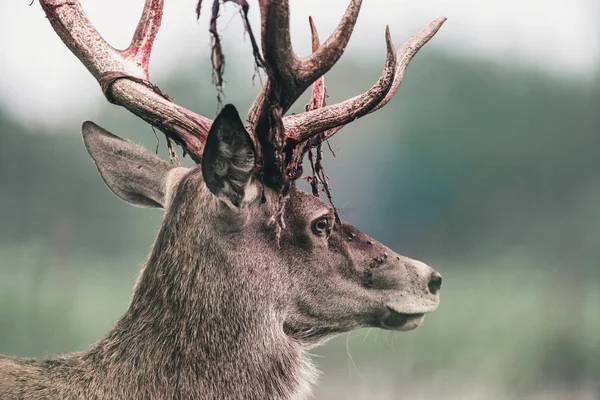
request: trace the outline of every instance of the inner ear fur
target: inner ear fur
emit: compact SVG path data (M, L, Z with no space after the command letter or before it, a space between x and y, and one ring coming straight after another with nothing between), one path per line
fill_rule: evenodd
M213 194L227 203L239 208L249 192L253 175L255 171L256 153L252 139L246 130L235 107L229 104L224 106L212 125L208 135L202 159L202 172L206 185Z

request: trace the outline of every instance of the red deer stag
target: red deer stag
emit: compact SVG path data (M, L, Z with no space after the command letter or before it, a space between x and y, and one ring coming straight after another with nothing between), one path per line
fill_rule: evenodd
M386 30L387 55L382 76L368 92L338 104L325 106L323 75L337 62L349 41L362 1L352 0L335 32L320 47L313 27L313 53L304 59L296 56L290 44L288 0L260 0L262 53L255 54L269 76L250 111L246 127L232 104L224 106L213 122L175 104L148 81L148 66L152 45L160 25L164 0L147 0L131 44L123 51L108 45L88 21L78 0L39 0L55 32L99 82L108 100L125 108L157 128L185 149L199 165L192 169L176 167L151 152L113 135L90 121L82 125L84 143L107 186L119 197L137 206L165 208L164 217L147 262L141 270L128 311L102 339L85 352L47 359L0 358L0 398L5 399L125 399L307 399L315 374L306 350L337 334L368 326L402 331L415 329L438 304L442 277L429 266L397 254L339 218L336 211L317 196L302 192L293 184L302 174L300 165L304 155L352 121L382 107L395 95L411 57L438 31L445 19L440 17L396 51ZM313 94L306 113L283 117L290 107L312 85Z

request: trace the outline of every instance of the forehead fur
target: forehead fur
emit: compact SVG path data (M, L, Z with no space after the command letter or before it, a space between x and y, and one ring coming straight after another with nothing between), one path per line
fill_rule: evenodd
M331 207L320 198L295 187L292 186L290 196L286 205L286 212L289 213L291 212L302 215L309 218L317 217L331 211Z
M169 176L167 188L168 209L172 209L173 203L176 197L179 199L178 204L187 208L196 209L201 202L202 215L211 210L220 215L222 210L225 214L230 214L227 210L228 206L219 207L219 201L206 187L200 167L190 169L184 168L175 168ZM332 212L332 208L323 200L292 185L286 204L284 217L289 222L300 219L306 223L323 215ZM247 218L253 215L263 215L268 218L277 211L274 207L277 203L279 195L267 189L265 193L267 200L266 204L260 201L260 195L256 195L255 201L249 202L247 206L236 211ZM257 184L256 191L261 191ZM260 207L264 210L259 211Z

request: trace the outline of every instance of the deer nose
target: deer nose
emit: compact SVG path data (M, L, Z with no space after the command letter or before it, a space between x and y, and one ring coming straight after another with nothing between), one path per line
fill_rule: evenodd
M441 288L442 282L442 277L439 273L434 271L431 275L429 280L428 287L430 292L434 295L438 293Z

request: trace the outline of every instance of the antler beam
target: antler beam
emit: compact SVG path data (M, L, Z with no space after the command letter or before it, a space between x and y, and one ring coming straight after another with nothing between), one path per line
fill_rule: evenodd
M78 0L39 0L47 17L57 34L100 84L108 100L113 103L124 107L137 116L159 129L184 148L196 162L200 161L208 132L212 121L175 104L148 81L148 65L154 40L161 24L164 0L146 0L143 12L130 45L126 50L118 50L110 46L95 29L86 16Z

